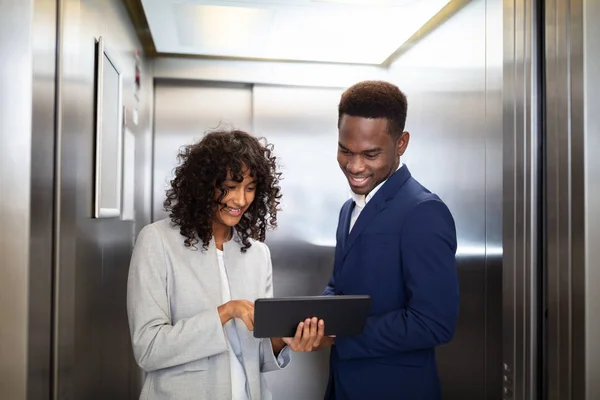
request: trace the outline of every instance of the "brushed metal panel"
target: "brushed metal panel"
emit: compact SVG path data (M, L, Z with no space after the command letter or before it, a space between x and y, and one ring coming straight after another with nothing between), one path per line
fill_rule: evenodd
M253 133L257 136L264 136L275 145L275 152L278 156L284 178L281 185L284 196L282 200L282 212L278 217L280 228L270 235L270 240L277 241L297 240L319 246L335 247L335 237L340 207L349 197L349 188L335 158L337 146L337 107L343 89L307 87L277 86L255 85L253 89L253 100L254 120ZM312 288L321 293L325 286L321 281L318 287Z
M282 211L278 216L279 228L268 236L267 242L272 250L275 296L317 295L322 293L333 268L335 237L340 207L349 197L349 188L336 160L338 134L337 129L337 109L342 89L310 87L255 85L253 89L254 135L264 136L275 145L274 152L278 156L284 178L281 183L282 191ZM309 354L294 354L294 361L286 370L265 375L274 398L297 400L322 398L325 392L328 378L328 351Z
M167 82L157 81L155 89L155 127L154 132L152 221L168 217L162 206L172 175L173 170L178 164L177 155L180 148L200 139L207 130L218 128L235 128L250 131L252 126L252 94L249 85L235 84L202 83L186 81L171 81Z
M583 104L585 113L584 117L585 125L585 184L586 196L585 200L586 224L585 240L586 252L586 307L585 311L586 329L586 337L585 348L588 355L586 361L586 399L600 399L600 340L600 321L598 317L600 313L600 267L600 246L598 245L600 236L600 156L600 112L600 94L597 90L600 86L600 47L596 41L600 34L600 2L591 0L584 0L583 4L584 50L584 72L585 80Z
M27 391L28 299L29 273L31 151L32 83L32 35L33 3L13 0L0 0L0 96L0 148L2 152L0 159L0 277L0 316L4 322L0 327L0 399L25 399Z
M599 332L596 316L599 302L597 286L598 278L598 170L598 119L596 110L598 102L595 90L598 84L598 61L600 57L594 34L598 32L598 2L580 0L557 0L546 3L546 49L548 101L548 248L551 254L548 258L548 399L596 399L600 394L598 379L600 353L596 338Z
M54 189L56 98L57 0L34 0L32 53L33 57L32 119L31 176L31 218L30 252L29 315L29 347L28 352L29 368L28 399L47 399L51 390L52 352L52 317L53 269Z
M587 334L586 308L590 303L586 289L587 281L586 254L586 227L590 218L586 213L586 190L585 183L586 173L584 120L585 116L584 101L584 73L584 29L583 0L571 0L567 13L569 17L568 32L570 63L569 61L570 119L570 191L571 219L570 223L571 233L571 259L572 265L571 280L572 311L571 309L572 333L571 353L572 361L572 399L592 399L587 392L587 359L591 359L595 356L589 354L585 346ZM592 380L599 379L593 376Z
M504 159L504 190L503 229L504 233L503 296L503 398L528 399L535 398L541 394L538 380L539 340L539 325L541 306L539 301L541 264L540 251L542 244L539 229L540 206L539 177L540 157L539 102L539 67L537 52L537 3L533 1L504 1Z
M359 65L298 62L255 61L218 59L200 59L169 57L157 57L154 62L154 74L157 79L177 79L248 83L286 85L294 85L328 87L347 87L358 81L366 79L385 79L388 73L385 67Z
M502 208L502 43L501 30L503 13L501 0L474 0L395 62L390 69L390 79L408 94L408 109L407 130L411 131L411 142L404 158L416 178L446 201L457 223L458 247L457 256L461 301L459 318L455 336L452 342L438 349L437 356L444 398L451 399L476 398L501 399L501 344Z
M485 113L486 117L485 128L486 135L485 178L485 229L486 257L485 298L486 308L485 345L486 349L485 370L485 399L498 399L503 382L501 361L502 357L502 308L503 288L502 284L503 262L503 241L502 226L503 204L503 91L503 38L502 34L503 20L503 2L499 0L486 0L486 66Z
M585 392L586 381L585 316L586 303L585 236L586 217L585 212L584 108L583 101L583 67L584 53L582 0L555 0L546 3L546 47L545 56L547 68L546 80L547 90L547 168L548 270L548 399L587 399Z
M138 101L135 95L135 52L140 45L123 3L117 0L103 1L62 0L61 37L61 56L60 149L57 162L61 164L58 178L59 221L60 237L56 277L56 362L54 374L56 380L53 398L97 399L114 398L135 398L139 396L138 384L132 383L139 375L132 356L126 312L125 297L128 266L136 227L133 222L116 219L92 220L94 161L94 100L95 38L102 36L110 53L123 72L123 104L131 112ZM138 151L142 160L149 160L150 154L143 154L151 129L150 97L152 90L147 79L139 94L139 121L137 125L128 120L129 127L139 140ZM142 72L148 74L148 66L142 57ZM145 191L144 180L136 190ZM136 176L143 175L143 171L136 171Z

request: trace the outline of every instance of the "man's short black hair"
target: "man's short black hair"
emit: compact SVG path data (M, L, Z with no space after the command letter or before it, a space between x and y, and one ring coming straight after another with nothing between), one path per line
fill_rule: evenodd
M338 128L343 115L366 118L384 118L388 120L388 132L395 137L399 137L403 133L405 126L407 114L407 100L405 94L396 86L388 82L382 81L362 81L350 87L342 94L338 109Z

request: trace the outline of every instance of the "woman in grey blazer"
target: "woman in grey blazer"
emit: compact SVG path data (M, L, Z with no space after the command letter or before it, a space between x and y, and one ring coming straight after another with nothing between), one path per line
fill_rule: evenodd
M268 247L263 243L267 229L276 227L280 198L279 177L271 145L265 145L249 134L239 131L220 131L207 134L199 143L186 147L179 156L181 163L176 169L164 205L171 217L144 227L137 238L131 261L128 281L127 306L134 355L139 366L147 373L140 399L262 400L271 398L261 373L284 368L290 361L290 351L310 351L318 345L323 336L323 322L315 319L300 322L295 338L254 339L253 334L254 299L273 296L272 264Z

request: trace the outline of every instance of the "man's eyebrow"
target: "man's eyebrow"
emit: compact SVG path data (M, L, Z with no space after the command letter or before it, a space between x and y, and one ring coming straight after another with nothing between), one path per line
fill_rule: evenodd
M369 154L381 152L383 150L381 147L377 147L375 148L367 149L362 151L361 153L365 154ZM350 150L339 142L338 141L338 146L342 149L346 151L350 151Z

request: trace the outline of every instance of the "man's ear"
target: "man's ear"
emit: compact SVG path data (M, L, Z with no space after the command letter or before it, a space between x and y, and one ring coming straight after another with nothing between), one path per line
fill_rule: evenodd
M397 154L398 156L402 156L406 150L407 147L409 143L410 137L410 133L406 131L404 131L400 136L400 137L397 141Z

